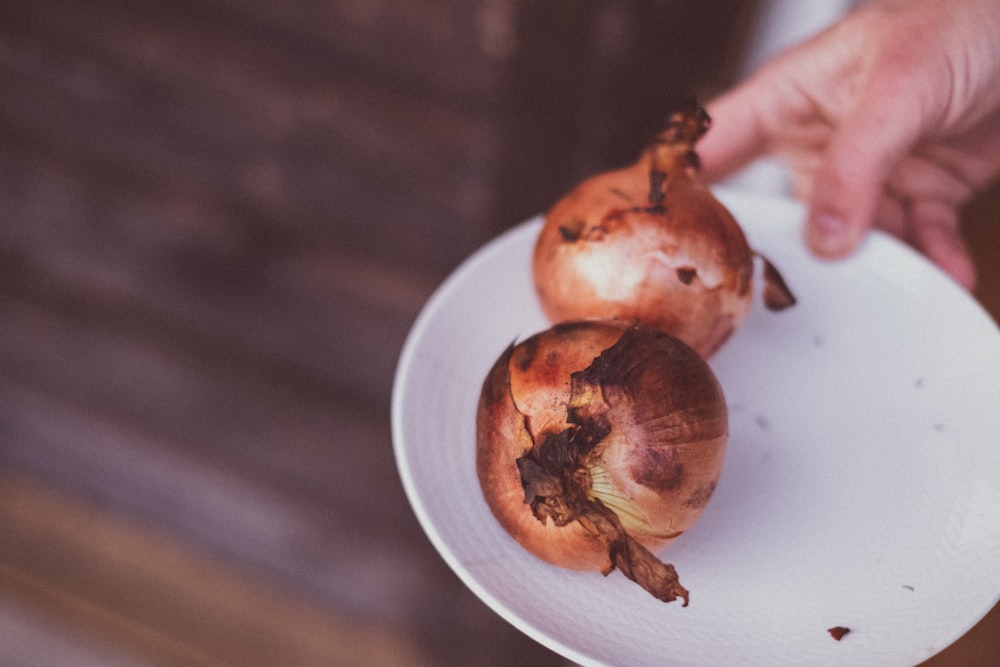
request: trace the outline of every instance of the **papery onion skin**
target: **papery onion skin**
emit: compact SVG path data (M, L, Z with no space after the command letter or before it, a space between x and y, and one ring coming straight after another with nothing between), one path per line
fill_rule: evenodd
M552 323L587 318L613 318L642 321L673 334L707 358L725 342L751 308L755 255L737 221L701 180L694 145L711 123L703 109L693 104L674 114L666 128L633 165L587 178L555 204L547 214L533 256L533 277L540 304Z
M598 495L603 505L613 508L630 536L651 552L659 551L694 524L711 496L721 472L728 433L726 405L722 390L710 368L697 353L672 336L648 326L608 320L589 320L559 324L506 349L484 380L477 416L477 472L487 503L502 526L526 549L547 562L569 569L610 571L608 545L589 531L583 521L571 521L562 526L534 515L517 462L537 457L541 443L569 432L568 442L593 436L587 424L607 422L608 430L586 453L579 477L586 487L599 474L603 486L614 493ZM612 506L623 499L626 512Z

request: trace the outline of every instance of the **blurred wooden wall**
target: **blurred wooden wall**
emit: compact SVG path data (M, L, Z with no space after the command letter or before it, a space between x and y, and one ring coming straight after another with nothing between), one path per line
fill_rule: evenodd
M405 501L392 458L388 414L393 371L404 336L427 296L457 263L500 231L539 211L586 173L630 160L668 108L683 96L707 96L731 82L755 3L476 0L179 1L40 0L0 6L0 664L138 664L563 664L559 659L507 625L460 584L429 545Z
M392 376L403 339L424 300L456 264L499 231L541 210L580 173L638 150L633 128L661 117L668 101L717 76L733 47L697 49L698 44L726 43L739 11L720 24L711 3L671 3L460 1L180 1L43 0L0 7L0 664L121 664L144 659L158 664L550 664L562 662L500 620L457 581L422 535L403 495L392 458L388 413Z

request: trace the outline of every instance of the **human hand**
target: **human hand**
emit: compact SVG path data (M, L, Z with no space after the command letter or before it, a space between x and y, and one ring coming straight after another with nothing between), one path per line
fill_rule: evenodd
M1000 172L1000 3L995 0L874 0L849 13L840 23L771 61L748 80L707 105L714 127L697 145L706 177L713 181L731 174L763 154L780 158L791 168L794 195L807 203L806 241L820 257L837 258L853 252L872 225L882 228L916 247L967 289L975 284L975 268L959 232L959 207Z

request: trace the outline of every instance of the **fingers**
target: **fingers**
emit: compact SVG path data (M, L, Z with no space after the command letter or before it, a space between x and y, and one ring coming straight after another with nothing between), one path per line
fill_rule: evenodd
M976 278L975 265L966 245L959 232L959 218L955 207L941 201L922 201L912 204L908 213L910 219L911 231L914 246L967 290L975 288Z
M817 174L808 208L805 236L809 248L819 256L827 258L838 258L848 255L858 246L872 224L883 193L884 175L888 167L877 154L869 154L855 150L841 149L822 164Z
M756 108L752 103L754 95L750 87L755 83L751 81L727 93L708 104L705 108L712 119L712 129L698 142L697 149L701 162L703 176L709 181L716 181L731 175L764 153L768 138Z
M882 100L874 101L870 104L861 98L852 113L846 116L830 138L813 179L811 194L807 204L806 242L818 256L829 258L843 257L855 250L875 220L890 177L895 167L916 142L919 135L919 119Z
M941 167L912 155L911 151L921 133L919 118L890 105L865 107L862 103L858 108L873 110L848 117L832 136L816 173L808 205L806 232L807 245L819 256L829 258L842 257L854 251L872 226L876 224L911 244L966 289L972 289L976 280L974 263L959 232L958 206L970 192L969 186Z
M967 288L975 282L974 266L958 232L957 209L974 187L995 173L996 152L986 143L968 140L985 135L965 127L964 143L944 142L950 136L940 132L942 123L949 117L949 89L954 93L954 61L939 56L945 47L935 41L942 19L950 11L931 1L924 3L889 3L864 4L841 23L774 60L746 82L707 105L714 126L698 144L705 177L713 181L730 175L766 154L785 160L795 176L795 186L807 205L805 240L816 256L839 259L855 250L872 226L878 224L915 246ZM953 38L969 33L957 28L947 33Z
M903 212L903 228L899 230L886 224L884 206L877 218L878 225L908 242L955 279L961 285L971 290L975 284L976 278L974 262L960 233L960 206L971 197L974 191L971 182L960 169L950 167L945 151L939 151L936 160L932 151L925 156L914 155L904 158L894 171L889 184L889 193L900 193L890 199L901 203L900 208Z

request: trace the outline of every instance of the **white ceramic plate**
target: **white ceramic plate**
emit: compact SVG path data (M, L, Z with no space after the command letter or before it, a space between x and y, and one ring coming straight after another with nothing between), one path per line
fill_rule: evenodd
M499 237L469 258L437 291L418 318L404 347L394 386L392 422L396 459L409 500L430 540L461 579L495 611L531 637L577 663L617 665L915 665L943 649L975 624L1000 599L1000 335L995 324L970 297L923 259L885 235L872 234L860 252L841 262L820 262L808 255L800 238L801 208L788 201L719 191L757 249L776 263L800 302L792 309L774 314L758 303L730 341L711 361L730 405L730 444L717 491L699 522L661 556L675 565L692 598L689 607L659 602L616 571L608 577L559 569L537 560L505 534L483 500L474 468L476 406L484 374L507 345L548 327L530 285L530 256L540 221L533 219ZM848 626L852 631L838 643L827 633L831 626Z

